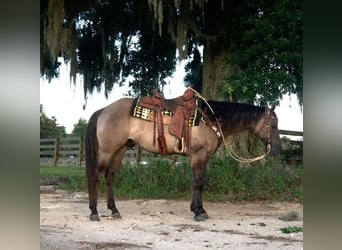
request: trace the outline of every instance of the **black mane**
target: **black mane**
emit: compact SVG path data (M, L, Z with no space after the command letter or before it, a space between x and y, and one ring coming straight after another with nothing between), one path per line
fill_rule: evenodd
M218 101L209 100L208 102L211 108L213 109L216 119L221 122L224 127L232 128L237 125L240 126L246 126L252 124L253 121L257 121L265 112L265 108L248 104L241 103L237 103ZM206 113L210 119L214 118L209 108L204 108Z

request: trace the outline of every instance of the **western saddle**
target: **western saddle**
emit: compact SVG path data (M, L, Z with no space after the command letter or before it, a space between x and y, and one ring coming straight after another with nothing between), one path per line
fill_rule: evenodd
M179 142L175 149L176 153L185 153L190 141L190 128L193 124L193 120L197 111L197 98L194 91L189 87L184 93L184 95L173 99L164 99L158 91L153 90L153 96L147 96L140 99L137 105L143 108L151 110L153 113L154 130L153 137L153 144L156 145L156 129L158 133L157 139L160 153L164 155L168 154L164 131L164 124L169 124L169 133L175 136ZM166 112L172 116L169 122L163 122L163 116Z

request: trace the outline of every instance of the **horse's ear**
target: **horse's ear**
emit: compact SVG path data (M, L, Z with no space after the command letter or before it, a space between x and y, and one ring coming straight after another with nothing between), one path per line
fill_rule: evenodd
M275 105L274 103L270 108L268 107L266 107L267 114L270 114L274 112L276 106Z

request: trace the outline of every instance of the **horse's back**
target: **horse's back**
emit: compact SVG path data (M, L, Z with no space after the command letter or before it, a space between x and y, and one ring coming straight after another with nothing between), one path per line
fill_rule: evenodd
M126 122L126 120L129 116L130 108L132 104L132 99L130 98L122 98L105 107L101 113L101 114L98 119L97 124L99 130L104 129L108 129L108 127L112 127L114 124L118 124L124 122Z

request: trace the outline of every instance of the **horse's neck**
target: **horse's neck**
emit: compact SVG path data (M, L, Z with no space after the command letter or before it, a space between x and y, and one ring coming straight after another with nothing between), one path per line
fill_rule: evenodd
M234 124L236 123L230 124L228 122L224 122L222 128L224 136L226 137L233 134L241 132L246 130L250 130L251 128L250 123L242 123Z
M222 122L222 130L225 137L237 133L247 130L253 131L252 130L256 123L256 116L252 114L254 113L252 112L248 111L234 110L236 111L231 111L228 115L231 117Z

